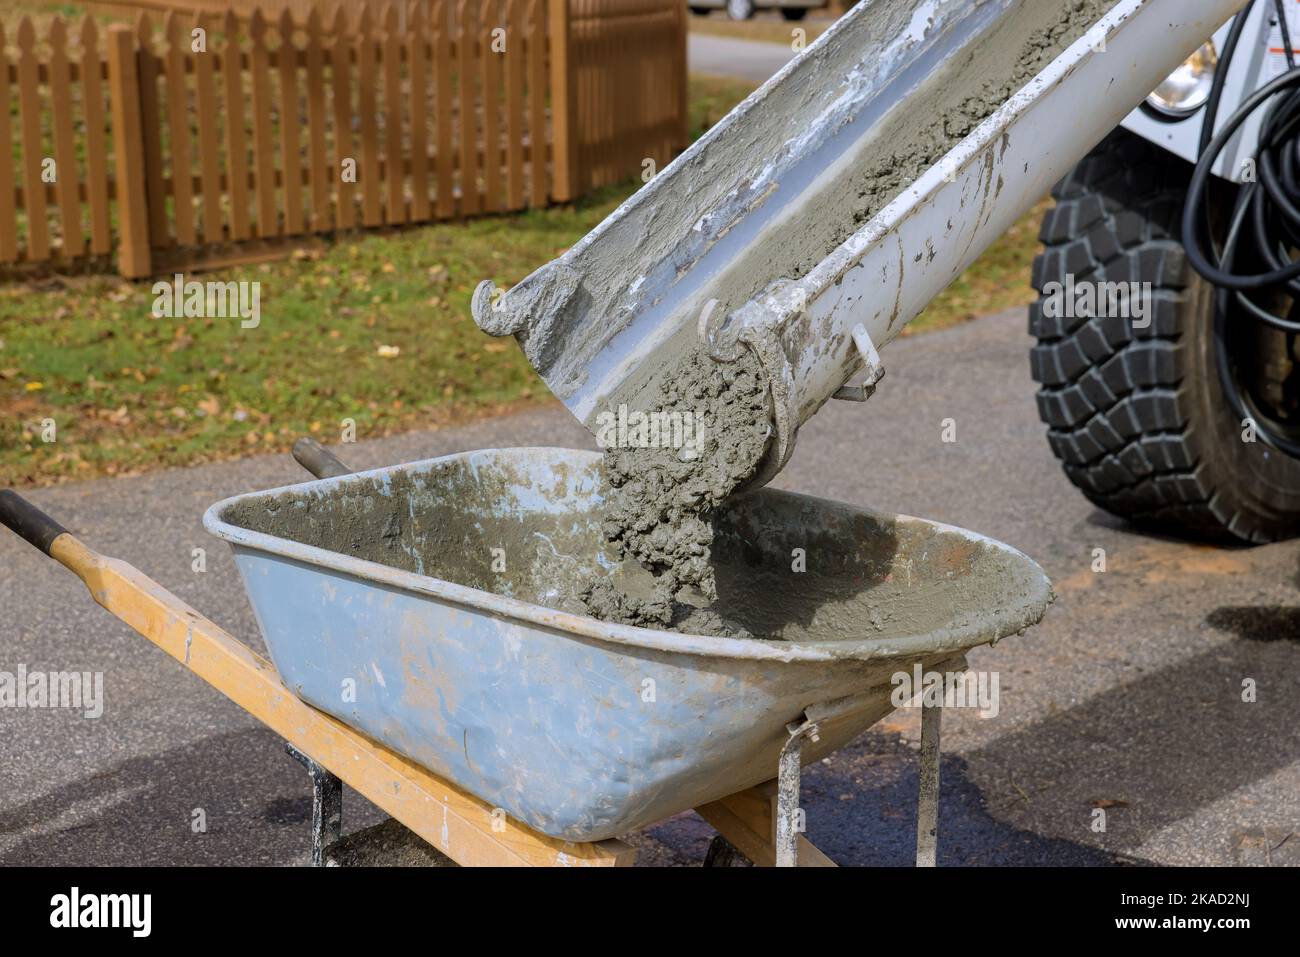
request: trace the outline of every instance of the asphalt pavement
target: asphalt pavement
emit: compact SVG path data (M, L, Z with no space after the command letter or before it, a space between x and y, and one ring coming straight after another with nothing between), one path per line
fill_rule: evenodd
M1041 562L1060 596L1040 626L970 655L971 667L998 673L1001 697L996 717L950 708L944 718L939 858L941 865L1300 863L1300 596L1295 542L1248 549L1210 548L1143 534L1094 508L1069 486L1049 452L1034 408L1024 316L1018 311L899 341L882 352L888 375L866 404L832 402L804 427L793 459L776 486L953 523L1002 539ZM78 580L11 535L0 533L0 669L104 672L104 711L96 720L60 709L0 709L0 864L285 864L306 859L311 792L306 774L256 721L94 604ZM259 650L257 630L227 547L204 533L199 520L207 505L231 494L299 481L302 473L288 456L272 456L33 491L30 496L94 548L129 561ZM915 845L917 711L904 709L804 775L809 837L841 864L906 865ZM462 427L362 442L335 450L353 467L369 467L473 448L515 445L591 446L590 438L561 407L552 406ZM690 811L633 838L645 863L697 863L713 832ZM345 832L382 819L375 809L350 792L343 808ZM194 548L205 548L206 571L193 571ZM955 424L955 442L943 441L946 419ZM1105 552L1105 571L1095 571L1098 548Z
M693 33L688 35L688 64L691 72L728 76L762 82L780 69L795 53L788 45Z

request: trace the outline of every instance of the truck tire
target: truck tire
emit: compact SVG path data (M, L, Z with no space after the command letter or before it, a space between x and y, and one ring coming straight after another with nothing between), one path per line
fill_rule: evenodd
M804 20L808 11L806 7L782 7L780 10L782 17L789 22L798 22Z
M1117 128L1052 189L1055 204L1044 216L1039 237L1045 249L1034 260L1032 284L1040 295L1029 311L1030 333L1038 340L1030 356L1040 418L1048 427L1048 442L1071 482L1100 508L1144 526L1215 541L1266 542L1300 534L1300 462L1260 441L1243 442L1244 427L1225 399L1215 365L1214 288L1192 270L1177 236L1192 166L1132 133ZM1065 283L1067 274L1075 280L1152 283L1151 324L1140 330L1125 318L1061 315L1069 310L1044 309L1048 284Z

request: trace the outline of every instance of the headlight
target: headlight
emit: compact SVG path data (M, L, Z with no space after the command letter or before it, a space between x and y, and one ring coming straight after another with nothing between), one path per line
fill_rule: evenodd
M1196 111L1208 101L1217 65L1217 50L1212 40L1202 46L1161 83L1147 98L1148 105L1159 112L1172 117L1182 118Z

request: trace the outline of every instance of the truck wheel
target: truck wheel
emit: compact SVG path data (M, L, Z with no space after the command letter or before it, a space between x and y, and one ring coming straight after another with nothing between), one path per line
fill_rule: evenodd
M1300 534L1300 462L1261 441L1243 441L1248 431L1226 402L1215 365L1215 290L1190 267L1179 239L1179 221L1192 166L1133 134L1117 128L1051 191L1056 202L1043 219L1039 237L1045 248L1033 263L1033 287L1041 294L1029 311L1030 333L1038 339L1031 356L1032 377L1040 384L1036 403L1052 449L1071 481L1100 508L1143 525L1214 540L1264 542ZM1263 417L1269 416L1266 395L1294 394L1294 384L1281 389L1278 377L1292 377L1288 348L1248 319L1229 317L1229 328L1244 330L1229 345L1240 378L1239 387ZM1072 281L1151 283L1150 325L1138 329L1130 319L1058 308L1060 286Z
M754 0L727 0L726 5L726 11L730 19L737 21L742 21L747 20L752 17L755 11L755 5Z
M786 21L795 22L801 21L805 18L808 11L805 7L782 7L780 10L782 16Z
M696 16L707 17L711 8L698 6L690 6L689 9L692 14Z

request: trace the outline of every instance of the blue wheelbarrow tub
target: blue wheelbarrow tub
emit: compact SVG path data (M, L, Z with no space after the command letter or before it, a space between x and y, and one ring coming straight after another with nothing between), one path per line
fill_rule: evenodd
M963 652L1036 624L1052 597L1049 582L1036 563L1006 545L955 527L765 488L737 502L720 517L714 554L719 596L714 609L762 638L713 637L611 624L588 617L571 597L591 577L622 573L602 537L599 455L549 447L469 452L239 496L214 504L203 517L206 529L231 544L267 648L285 684L297 695L547 835L586 841L615 836L771 779L790 723L810 708L821 708L820 741L805 745L804 760L813 761L845 743L893 710L891 676L914 667L963 667Z

